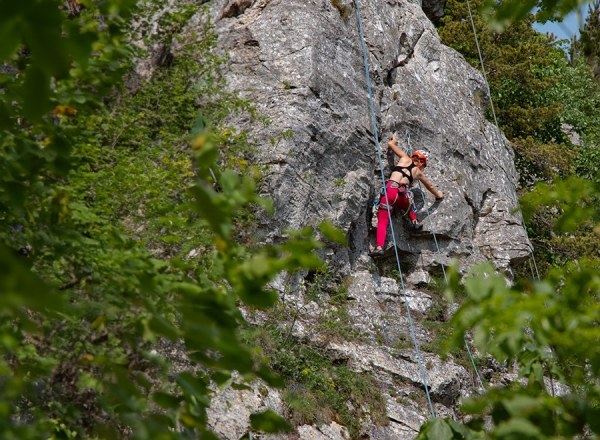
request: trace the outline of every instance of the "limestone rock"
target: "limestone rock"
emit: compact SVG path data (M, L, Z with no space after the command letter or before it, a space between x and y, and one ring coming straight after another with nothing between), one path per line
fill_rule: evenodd
M444 9L446 0L422 0L422 7L424 12L430 20L434 21L440 18L444 15Z
M572 392L571 388L559 382L548 377L544 377L544 384L547 392L551 395L558 397L566 395ZM510 373L502 375L499 383L492 383L492 385L497 386L507 385L513 382L519 382L521 385L526 386L528 382L528 378L519 377L518 374Z
M242 14L247 8L251 6L254 0L229 0L223 9L219 19L226 18L236 17Z
M574 128L574 127L568 124L567 124L562 123L561 126L562 131L567 135L570 141L573 145L577 147L581 147L583 146L583 142L579 134Z
M414 271L409 274L407 278L407 281L412 284L416 286L425 285L429 284L431 281L431 277L427 272L420 270L418 271Z
M406 289L406 301L403 295L400 296L400 301L403 303L408 302L409 308L422 313L426 313L429 309L433 303L432 297L425 293L416 290Z
M330 0L215 0L208 3L218 36L218 47L229 59L223 71L230 89L251 100L268 123L238 113L227 121L246 133L254 152L253 161L269 168L260 186L263 195L273 198L275 210L274 218L257 217L258 235L266 244L285 240L285 227L300 228L329 218L348 236L349 247L333 246L319 252L340 277L352 276L345 306L353 328L361 335L360 342L324 337L319 318L335 306L310 299L302 275L282 274L270 283L285 303L295 310L294 319L282 329L297 340L322 348L332 359L357 372L370 372L386 389L389 426L363 428L377 439L413 439L422 421L430 416L424 396L422 372L411 339L413 331L420 347L434 337L425 327L408 319L403 291L395 280L370 272L374 267L366 252L373 247L376 215L372 205L382 185L374 133L383 146L383 172L387 175L396 161L384 149L393 132L398 134L402 148L427 150L431 158L424 174L446 197L440 202L418 185L413 186L419 218L425 226L419 233L405 227L405 220L396 215L392 221L402 262L411 262L407 295L411 316L425 313L435 299L413 287L429 283L431 275L457 258L463 272L476 263L489 260L510 278L513 266L531 255L531 246L514 208L518 206L514 190L516 179L512 150L505 137L483 117L489 96L484 78L455 51L442 45L431 21L441 15L445 0L383 0L360 1L378 128L373 134L356 16L343 17ZM270 408L284 415L284 404L278 391L257 384L253 391L226 389L215 394L209 414L209 425L222 439L238 439L249 431L249 414ZM476 386L463 367L421 350L421 363L437 416L455 418L454 405L457 398L469 394ZM348 439L348 430L333 422L322 426L305 425L297 428L298 439ZM140 78L150 78L155 64L169 63L171 47L145 48L155 59L138 63L136 71ZM150 35L156 32L160 17L186 0L169 0L144 26ZM177 358L177 369L189 368L185 351L171 343L160 349ZM262 311L242 310L246 319L259 326L269 319ZM186 32L192 36L201 19L201 13L191 21ZM561 392L554 382L550 387L557 393ZM340 0L347 7L351 0Z
M373 274L372 278L375 285L375 294L399 295L399 287L397 282L393 279L385 277L382 277L377 274Z
M340 425L335 422L331 422L331 424L318 427L314 427L310 425L305 425L298 427L299 440L348 440L350 437L346 428Z
M389 426L380 427L376 428L375 435L372 437L381 440L412 440L417 436L418 431L415 432L413 429L403 424L399 424L392 421Z
M335 422L330 423L332 424L320 426L319 429L325 435L327 439L336 440L346 440L350 437L346 428L340 425Z
M427 419L423 414L410 407L402 405L395 400L389 398L386 403L386 407L388 418L396 423L404 425L411 429L413 431L413 435L419 431L420 427Z
M254 390L235 390L229 387L224 390L217 393L212 399L210 408L207 409L208 415L208 427L216 433L220 438L227 439L238 439L250 430L250 425L249 418L252 413L261 412L270 409L280 414L283 414L283 404L280 396L278 392L263 385L255 384Z
M10 63L0 63L0 74L3 75L17 75L20 71L16 68Z
M414 350L398 350L394 355L390 350L383 347L373 347L350 342L338 343L333 342L328 345L328 354L337 359L347 361L349 367L355 371L375 371L380 370L390 375L401 379L418 387L423 386L423 379ZM453 405L455 399L459 396L461 387L465 383L470 382L466 371L463 367L449 361L443 362L437 355L426 353L420 353L426 382L433 399L447 406Z
M349 234L350 248L335 248L330 261L343 276L365 263L363 259L375 237L368 227L372 217L371 206L382 186L370 115L356 16L344 19L329 0L257 0L239 16L225 17L216 23L220 48L230 56L226 74L229 86L254 102L259 113L272 121L268 126L240 114L229 121L248 132L248 139L255 140L255 161L271 168L262 185L264 193L274 199L275 219L264 225L264 240L278 241L283 227L299 228L328 218ZM531 247L519 218L512 213L518 205L514 191L516 180L512 150L501 133L485 120L482 108L489 94L482 76L455 51L441 44L435 29L417 2L408 0L375 0L361 4L380 140L384 148L393 131L398 133L406 149L405 133L410 133L410 148L428 150L431 158L425 174L447 196L440 203L416 184L414 191L420 220L425 222L423 231L416 233L403 229L402 220L395 218L393 224L404 260L416 261L416 270L436 271L458 258L463 271L475 263L490 260L510 277L511 267L531 255ZM213 16L217 16L231 1L220 0L212 3ZM386 175L394 160L384 161ZM424 3L423 8L442 3L433 1ZM440 251L439 255L433 238L435 231Z
M410 324L404 306L404 299L395 280L366 272L357 272L352 277L352 283L348 289L347 296L351 300L347 306L348 312L353 321L353 325L357 327L365 334L369 335L374 342L381 342L381 335L386 346L395 347L400 343L408 343L411 338ZM419 344L431 342L432 336L424 327L415 322L414 325L416 338ZM417 302L409 300L411 308L417 306Z

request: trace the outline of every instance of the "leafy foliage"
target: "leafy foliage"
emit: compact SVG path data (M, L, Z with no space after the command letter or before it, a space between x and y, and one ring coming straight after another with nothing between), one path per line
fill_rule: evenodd
M473 328L473 341L482 355L490 354L500 361L518 365L519 376L527 380L522 383L513 383L510 387L489 390L486 397L466 401L463 410L475 417L464 427L457 427L456 423L449 420L432 420L422 427L418 439L437 438L490 438L497 439L520 438L571 438L600 433L598 418L600 359L595 348L600 330L597 323L600 315L600 258L590 260L584 259L551 269L547 277L542 281L509 287L502 276L495 274L492 265L485 265L474 268L465 283L466 300L450 321L455 331L448 345L448 349L461 347L466 332ZM595 224L596 234L600 235L600 210L586 199L596 195L599 189L589 181L572 179L561 186L557 183L554 187L542 184L524 200L530 208L524 212L528 215L539 206L551 202L562 206L561 212L556 221L556 230L563 232L573 229L581 219L588 219ZM570 387L559 396L555 394L554 379ZM483 420L484 416L491 416L494 425L483 434ZM451 277L451 289L458 289L459 276L454 272Z
M531 191L522 197L521 206L529 227L529 235L536 248L536 255L544 279L535 283L521 279L512 287L488 265L474 268L462 287L457 272L451 272L451 293L464 290L468 296L449 323L454 330L445 347L446 351L459 349L471 331L480 356L490 355L507 365L515 365L523 381L488 391L486 396L464 400L463 411L471 416L469 422L463 425L449 419L432 419L422 426L418 439L438 439L585 438L598 435L598 361L593 351L598 337L600 245L600 207L597 182L598 162L593 160L597 154L598 134L598 87L589 64L581 57L568 61L562 52L552 47L552 42L531 29L531 4L524 2L518 6L512 1L494 5L496 19L511 18L503 21L503 31L493 30L476 14L476 24L501 125L515 149L522 187ZM470 44L459 33L467 30L462 2L447 2L453 17L442 24L440 33L476 67L480 67ZM548 18L552 13L562 14L565 3L552 11L550 2L546 2L536 18ZM530 58L521 65L517 54L511 49L520 47ZM566 134L581 136L581 143L576 150ZM556 396L555 380L569 388ZM521 74L521 70L528 61L530 73ZM495 77L503 64L505 78ZM516 43L512 47L502 47L509 41ZM538 95L533 99L523 99L533 93Z
M577 55L584 58L592 68L596 77L600 74L600 2L596 0L589 5L588 14L583 28L574 44L575 51Z
M365 373L355 373L343 365L334 365L325 354L289 336L287 330L272 323L265 327L249 327L242 330L242 336L251 346L260 347L260 355L266 359L275 370L285 378L285 387L281 393L288 409L288 417L294 425L313 424L325 424L333 420L348 427L353 439L360 433L362 420L368 415L374 423L384 425L387 421L384 401L379 391L380 388L373 377ZM276 321L271 317L270 322Z
M538 20L542 22L550 20L559 20L563 18L580 5L588 3L588 0L511 0L499 2L494 0L485 0L483 10L490 24L497 29L501 29L513 22L527 19L528 15L538 7Z
M479 0L470 2L499 124L514 148L521 192L529 191L537 181L552 182L567 178L575 173L588 179L598 179L598 149L600 122L597 117L600 92L590 67L582 57L569 63L564 52L556 46L552 39L535 31L531 26L535 17L530 15L522 20L508 23L501 31L495 30L485 21L480 9L485 4ZM585 221L567 237L552 232L556 216L554 208L540 208L528 224L528 234L536 250L536 257L543 274L554 264L562 264L576 256L596 257L596 239ZM443 41L461 52L474 67L481 69L472 31L466 3L460 0L450 0L446 6L446 16L441 19L439 31ZM488 118L493 119L488 108Z
M477 10L482 5L481 1L474 0L471 4L475 25L496 110L499 123L509 139L532 137L542 141L548 141L550 136L560 136L560 128L557 124L557 117L560 109L559 102L547 94L546 90L556 84L560 78L559 68L564 55L554 47L550 38L535 31L531 26L533 17L509 25L501 32L494 31L485 22ZM460 0L449 0L446 6L446 14L440 21L439 33L443 42L460 51L471 65L481 69L480 63L466 3Z
M2 177L0 183L0 249L2 298L0 304L0 370L5 377L0 392L0 438L55 438L215 438L206 427L212 384L227 381L235 369L243 378L258 376L274 387L282 383L236 336L243 319L237 305L259 308L272 307L278 296L265 286L280 270L317 269L321 263L312 251L320 247L311 229L290 232L287 243L255 249L244 246L235 231L252 206L269 207L269 202L257 196L252 171L241 176L225 166L249 171L235 146L244 147L244 137L219 122L231 111L252 111L248 104L222 91L223 80L219 73L220 58L213 54L215 38L208 23L170 68L155 69L153 80L131 95L120 87L133 52L124 31L127 1L77 2L76 14L60 9L60 1L0 2L2 30L11 34L0 41L3 69L0 98ZM161 345L183 345L195 367L191 371L175 372L160 350ZM170 38L175 38L184 21L201 10L189 5L183 10L161 18L172 24ZM271 433L287 426L269 413L252 417L254 427ZM325 226L324 232L335 238L336 233Z

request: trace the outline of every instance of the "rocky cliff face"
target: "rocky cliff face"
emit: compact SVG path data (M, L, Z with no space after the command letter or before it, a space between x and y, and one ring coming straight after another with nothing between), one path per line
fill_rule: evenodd
M275 216L262 219L259 233L266 243L283 239L283 227L298 228L330 219L347 233L350 246L327 249L324 256L337 275L350 279L346 307L351 326L362 335L361 340L328 340L320 335L318 319L324 308L306 297L302 279L294 279L294 292L281 279L273 283L287 303L293 303L298 311L286 331L302 342L318 347L334 362L373 376L382 387L389 425L377 427L367 416L363 422L362 438L413 439L422 423L431 415L423 396L423 387L415 350L411 348L409 322L398 282L375 274L367 251L373 246L376 221L372 204L382 184L368 105L367 88L355 9L351 0L215 0L208 4L219 36L219 49L228 54L227 86L252 100L269 124L239 115L229 122L246 131L256 147L255 161L269 167L261 191L274 199ZM489 94L483 78L455 51L441 44L430 18L440 17L444 1L372 0L360 2L386 176L396 160L385 149L391 134L397 132L403 147L429 151L430 162L425 172L430 181L447 195L441 203L417 185L414 190L423 230L415 234L405 230L401 217L393 220L403 265L408 275L408 302L417 317L426 314L436 299L414 287L457 258L463 271L479 261L490 261L510 278L514 265L529 257L532 248L514 211L518 204L514 192L516 178L512 151L500 132L483 117ZM266 408L285 413L280 392L260 385L253 391L227 389L216 396L210 414L210 426L224 439L237 439L249 432L248 414ZM454 402L477 389L471 374L451 359L443 361L436 354L422 353L436 415L460 418ZM295 435L305 439L347 439L348 430L334 421L321 426L299 425ZM417 323L414 332L419 345L432 342L430 330ZM266 317L251 312L246 319L256 324L264 324ZM498 365L483 374L488 378L504 369ZM167 7L175 7L178 0L170 0ZM434 233L442 256L437 253Z
M334 250L331 261L344 274L370 266L367 253L374 240L372 204L382 186L369 113L366 83L355 9L349 0L337 9L330 0L222 0L211 3L221 48L229 54L228 85L254 100L260 113L270 118L270 126L239 118L234 124L248 131L259 149L257 161L271 168L262 190L275 199L276 217L265 221L265 240L277 240L284 225L297 228L329 218L349 234L350 247ZM387 141L395 131L407 147L404 134L410 133L410 147L428 151L431 159L425 175L447 195L441 203L417 186L414 190L424 230L412 235L403 228L402 220L396 217L394 227L402 257L416 271L435 271L457 258L464 269L479 261L490 260L510 277L511 267L529 256L532 248L513 210L518 206L514 193L516 177L511 148L483 115L489 93L481 74L469 66L459 53L441 44L435 29L417 1L399 0L372 0L361 5L376 110L387 175L394 160L386 151ZM441 250L441 260L435 248L434 231Z

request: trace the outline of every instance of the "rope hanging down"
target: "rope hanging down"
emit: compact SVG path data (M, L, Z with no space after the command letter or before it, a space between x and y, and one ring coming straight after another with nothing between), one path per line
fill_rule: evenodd
M495 108L491 94L491 90L489 85L482 55L477 35L469 0L466 0L472 28L480 62L485 82L488 88L490 104L495 125L502 144L506 147L499 126L496 115ZM515 185L511 185L515 199L517 202L518 211L521 217L521 222L526 235L527 240L530 241L522 212L518 203L518 198ZM538 269L534 253L532 253L532 259L529 261L533 279L535 279L537 273L537 280L540 280ZM535 267L535 275L531 264L532 260Z
M424 192L421 185L421 182L419 182L419 188L421 192L423 203L426 209L427 216L434 239L437 251L440 264L446 284L448 284L448 280L444 266L443 261L437 239L435 231L429 210L425 199ZM483 392L487 395L487 391L483 383L467 342L466 337L463 338L466 349L480 386ZM407 150L410 156L412 154L412 148L410 144L410 134L407 130L406 134L407 142ZM453 301L452 304L453 309L455 308L455 304Z
M410 312L409 305L400 264L398 252L389 204L387 208L389 220L394 247L396 260L402 288L406 308L410 326L411 334L415 348L419 367L421 375L432 417L435 417L435 412L432 403L427 383L418 345ZM366 46L364 38L360 10L359 0L355 0L360 38L362 47L367 86L369 98L369 102L375 141L377 147L378 157L381 173L382 182L385 182L385 176L384 176L382 155L378 137L378 132L374 108L367 54Z

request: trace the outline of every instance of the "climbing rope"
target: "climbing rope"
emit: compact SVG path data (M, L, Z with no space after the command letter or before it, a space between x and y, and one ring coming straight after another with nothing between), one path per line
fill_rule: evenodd
M443 274L446 284L448 284L448 280L436 235L435 230L425 198L423 189L419 181L419 186L421 193L434 240ZM467 4L472 28L483 74L489 92L490 89L477 35L471 10L469 0L466 0ZM487 393L471 352L467 340L463 336L464 344L481 388L487 396ZM490 92L489 97L492 113L497 132L501 139L501 143L506 147L499 126L492 97ZM530 266L533 279L535 275L531 264L532 259L535 267L535 272L538 280L540 279L536 261L534 253L530 262ZM406 134L408 155L412 155L412 148L410 144L410 134L407 130ZM529 238L522 213L519 207L519 211L521 220L526 236L529 242ZM518 200L515 185L511 185L515 199ZM392 226L392 235L394 239L394 246L396 246L394 234ZM390 225L392 225L391 218L388 206L388 214L390 217ZM382 171L382 181L383 179L383 169ZM362 37L362 28L361 30L361 39ZM366 53L365 55L365 64L366 62ZM357 10L358 8L358 0L357 1ZM377 144L379 151L379 144Z
M500 136L500 142L506 147L497 119L491 91L489 84L479 43L474 22L469 0L466 0L472 28L480 62L485 82L488 88L490 104L495 125L496 125L498 135ZM530 242L527 230L522 212L518 203L518 198L515 185L513 183L511 186L516 201L517 199L517 207L521 218L521 222L526 235L527 240ZM534 252L532 253L532 257L529 261L533 279L535 279L537 273L537 279L539 282L540 278ZM532 260L535 267L535 275L534 273L532 265Z
M408 318L412 337L422 378L423 383L425 390L432 417L435 417L435 412L433 407L421 358L418 344L415 333L402 273L394 231L389 204L387 202L387 209L395 253L396 260ZM377 147L378 157L380 167L382 182L385 182L384 170L381 149L379 142L377 125L373 100L366 46L363 31L359 0L355 0L360 38L363 54L363 58L369 99L369 103L375 141Z
M440 250L436 236L435 230L425 198L423 189L419 180L419 188L421 191L422 199L427 212L427 216L434 240L436 247L440 264L443 274L447 286L448 284L448 280ZM487 392L479 373L478 369L476 365L465 336L463 336L464 343L469 357L477 378L480 386L483 392L487 395ZM410 134L407 130L406 134L407 140L407 151L409 151L409 155L412 155L412 148L410 144ZM455 304L453 300L452 304L453 312L455 311Z

